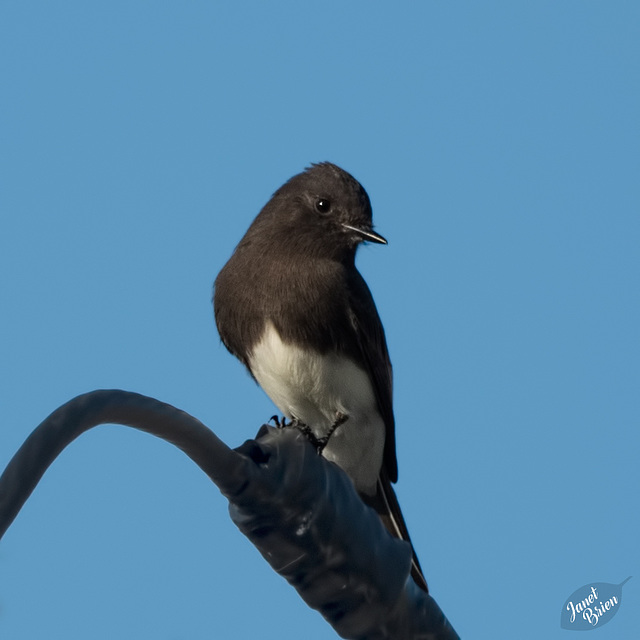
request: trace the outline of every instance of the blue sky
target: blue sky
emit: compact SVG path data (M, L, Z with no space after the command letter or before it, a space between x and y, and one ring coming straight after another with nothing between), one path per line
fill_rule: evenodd
M3 2L0 10L1 148L0 231L0 466L4 466L33 428L56 407L85 390L116 387L149 394L191 412L234 447L253 435L275 409L218 341L210 305L211 283L249 224L276 188L313 161L331 160L356 175L371 196L376 227L390 245L364 247L357 258L385 325L394 368L399 478L397 493L433 594L463 638L564 638L559 612L568 595L589 581L619 583L629 575L618 616L597 631L599 639L632 637L640 623L637 489L640 481L640 297L640 84L640 6L635 2L438 3L114 2ZM218 490L182 453L161 441L122 427L102 426L78 439L54 464L0 544L0 636L13 639L333 638L335 633L266 563L234 527Z

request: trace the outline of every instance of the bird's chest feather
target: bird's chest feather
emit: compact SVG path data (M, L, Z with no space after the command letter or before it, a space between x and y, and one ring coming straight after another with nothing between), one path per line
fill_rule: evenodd
M285 345L293 344L309 346L322 353L332 350L347 351L357 361L356 346L357 340L353 323L347 274L343 264L330 260L314 260L304 266L294 259L283 261L273 261L260 272L256 272L244 289L242 305L238 305L243 311L242 317L238 319L237 325L250 322L252 331L251 342L254 346L256 341L255 324L259 327L259 337L264 337L266 323L272 322Z
M251 372L263 389L285 416L297 419L310 427L318 438L327 434L339 416L347 416L347 421L333 433L323 454L341 466L352 478L361 491L375 483L381 465L385 428L377 408L374 392L368 374L352 360L333 351L323 353L284 341L272 323L267 322L262 336L252 350L249 360Z

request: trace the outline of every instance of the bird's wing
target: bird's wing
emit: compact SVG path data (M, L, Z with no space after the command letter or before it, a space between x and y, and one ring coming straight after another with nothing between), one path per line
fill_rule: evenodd
M385 526L392 535L408 542L412 550L412 564L411 573L417 585L428 592L427 584L411 540L396 496L391 483L396 482L398 476L395 443L395 431L392 401L392 370L383 327L370 292L363 278L356 270L349 287L350 297L351 320L356 332L360 353L361 361L368 371L374 387L379 409L386 427L386 432L383 462L376 487L376 494L369 496L362 494L362 498L378 513Z
M393 411L392 388L392 368L386 343L384 329L368 286L357 270L353 269L349 284L351 321L357 338L360 360L369 374L374 388L379 410L386 428L383 466L390 481L396 483L398 475L395 442L395 425Z

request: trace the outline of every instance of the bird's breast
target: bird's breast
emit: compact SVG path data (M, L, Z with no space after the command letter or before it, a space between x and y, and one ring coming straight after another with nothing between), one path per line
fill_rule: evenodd
M323 353L283 341L273 324L268 322L259 341L253 348L249 358L251 372L262 388L287 418L299 420L308 426L318 438L326 436L340 415L347 416L347 420L333 432L323 452L324 456L340 465L353 480L358 490L369 493L375 490L375 484L381 468L385 434L384 423L379 413L375 396L368 374L351 359L336 352Z

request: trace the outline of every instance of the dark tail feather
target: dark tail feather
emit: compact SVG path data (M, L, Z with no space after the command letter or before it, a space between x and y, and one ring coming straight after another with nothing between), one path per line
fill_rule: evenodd
M397 498L386 473L383 467L378 479L375 496L362 496L365 502L376 510L386 528L395 537L409 542L412 550L412 560L411 575L418 586L428 593L428 587L414 548L411 541Z

